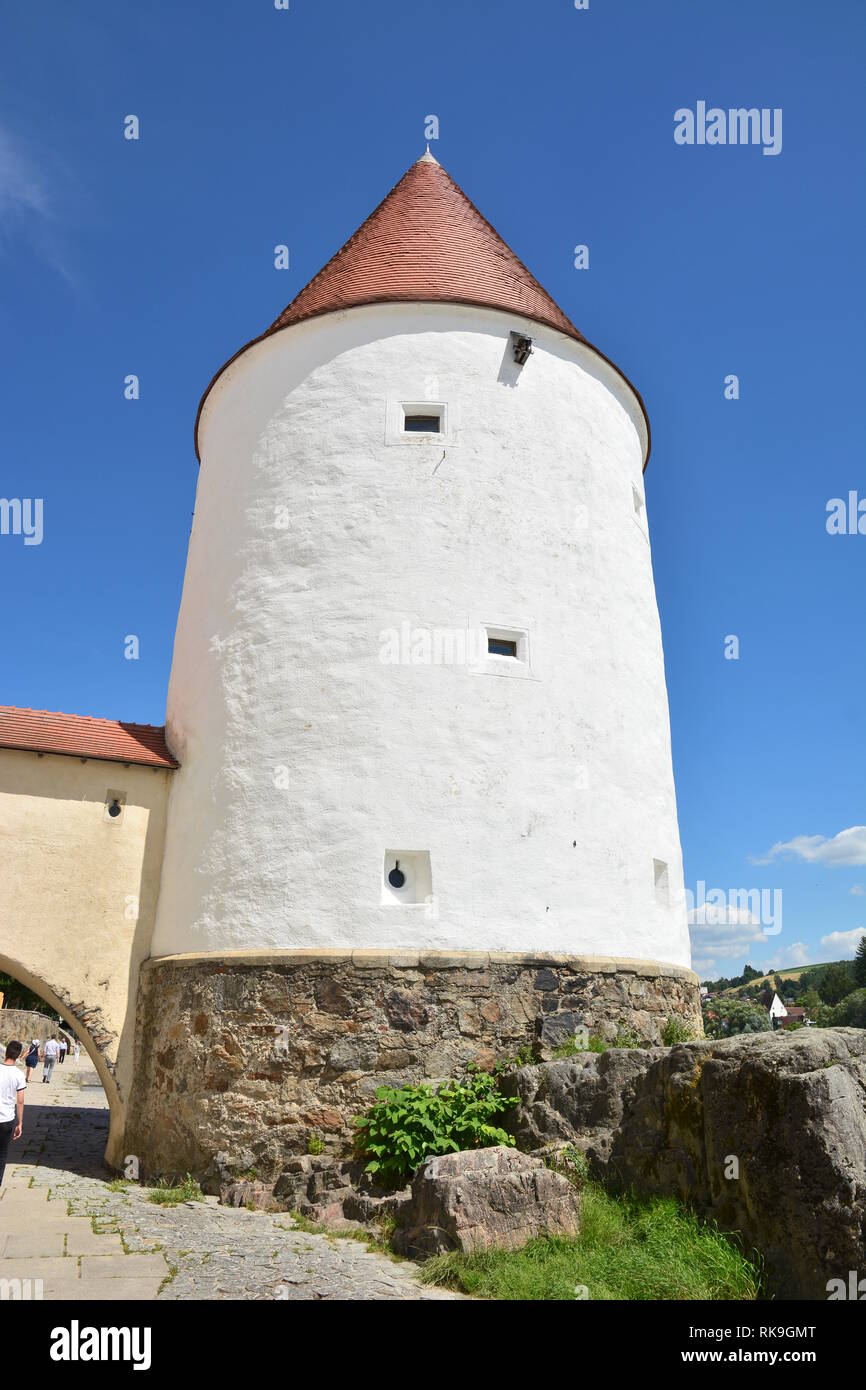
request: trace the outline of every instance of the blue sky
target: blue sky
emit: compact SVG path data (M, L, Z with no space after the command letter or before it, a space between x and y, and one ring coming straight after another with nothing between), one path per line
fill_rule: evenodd
M726 920L693 933L696 961L710 972L848 956L865 919L866 851L864 820L865 535L827 535L828 499L866 493L864 459L864 127L860 98L866 43L866 9L860 0L593 1L581 12L569 1L409 4L404 0L293 0L287 13L265 0L46 2L6 9L0 67L0 365L2 385L0 497L44 498L43 544L0 535L0 702L161 723L196 480L191 430L199 397L217 366L273 319L422 152L425 116L439 117L435 154L587 336L623 367L645 396L655 439L646 485L671 708L674 758L687 887L782 890L783 930L771 938L749 922ZM782 149L674 144L674 111L697 104L783 109ZM274 270L273 245L290 245L291 270ZM126 374L140 376L141 399L123 400ZM140 141L123 140L123 119L140 116ZM140 660L124 660L125 634L140 636ZM590 269L573 269L575 244L590 246ZM723 659L727 634L740 638L739 660ZM724 378L738 375L740 399L724 399Z

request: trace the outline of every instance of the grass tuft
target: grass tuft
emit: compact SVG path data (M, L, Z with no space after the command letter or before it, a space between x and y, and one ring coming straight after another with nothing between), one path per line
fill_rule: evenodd
M582 1225L577 1238L541 1237L517 1251L492 1251L471 1255L454 1252L430 1258L420 1269L423 1282L446 1286L484 1299L572 1301L587 1294L591 1300L755 1300L761 1292L760 1267L745 1258L733 1241L683 1208L672 1198L639 1199L631 1196L612 1196L592 1182L582 1187Z
M162 1180L148 1193L148 1200L156 1204L171 1206L190 1201L203 1201L204 1197L197 1181L188 1172L181 1181L172 1183Z

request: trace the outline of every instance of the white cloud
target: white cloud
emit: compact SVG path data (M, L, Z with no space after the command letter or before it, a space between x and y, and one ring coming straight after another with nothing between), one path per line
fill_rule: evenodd
M742 926L759 925L759 920L746 908L738 908L728 904L723 906L706 902L699 907L688 910L687 917L690 927Z
M23 142L0 124L0 250L8 253L16 237L22 238L74 288L79 289L78 279L69 269L65 260L66 247L58 223L59 216L53 187L65 177L57 168L49 175L35 155L29 151Z
M50 216L50 201L47 189L35 168L25 154L19 143L14 140L8 131L0 127L0 224L5 228L16 218L34 215L45 217Z
M800 835L786 842L777 842L763 857L750 856L752 864L767 864L779 856L793 856L805 861L824 863L831 867L850 865L866 865L866 826L854 826L841 831L833 837Z
M815 956L815 947L808 947L805 941L792 941L790 947L785 947L779 956L774 957L767 966L767 970L791 970L793 966L804 965L811 965Z
M757 953L756 946L760 943L762 956L767 946L767 938L758 921L746 910L729 906L717 907L706 904L688 913L690 934L695 960L693 967L696 971L707 970L716 964L716 960L740 962L740 967L751 952L753 958Z
M856 896L862 896L866 895L866 890L862 885L854 884L849 891L850 894Z
M866 929L858 928L844 932L837 931L821 938L821 946L830 949L836 953L834 958L843 959L849 957L854 958L860 940L866 933Z

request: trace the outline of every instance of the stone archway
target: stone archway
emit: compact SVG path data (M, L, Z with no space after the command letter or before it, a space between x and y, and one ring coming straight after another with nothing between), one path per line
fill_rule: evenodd
M110 1109L110 1130L104 1159L115 1169L123 1164L125 1112L133 1081L136 998L140 964L149 954L164 842L165 813L170 773L165 767L0 747L0 967L43 998L78 1034L103 1086ZM116 801L121 813L111 816L108 807Z
M125 1107L119 1091L114 1069L106 1050L106 1043L110 1041L99 1027L93 1028L93 1011L85 1008L79 1012L72 1011L66 991L59 992L45 980L31 971L18 960L0 951L0 969L37 994L69 1024L93 1063L103 1087L109 1108L109 1133L105 1155L106 1162L115 1168L121 1163L125 1120Z

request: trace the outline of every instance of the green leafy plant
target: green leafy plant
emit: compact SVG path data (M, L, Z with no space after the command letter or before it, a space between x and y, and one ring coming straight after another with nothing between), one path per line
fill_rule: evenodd
M679 1019L673 1015L669 1015L661 1031L661 1041L666 1047L695 1040L695 1033Z
M501 1094L496 1076L482 1071L473 1071L461 1082L450 1080L435 1089L426 1084L397 1088L381 1087L376 1090L376 1104L363 1116L353 1119L357 1130L356 1148L360 1157L367 1159L366 1172L375 1173L387 1185L399 1185L408 1179L424 1159L432 1155L496 1145L513 1145L515 1140L494 1122L519 1101Z
M321 1155L325 1149L325 1143L321 1136L314 1132L311 1132L308 1137L307 1146L307 1152L311 1155Z
M613 1045L618 1048L626 1048L635 1049L642 1048L645 1044L645 1040L638 1034L632 1030L620 1027Z

